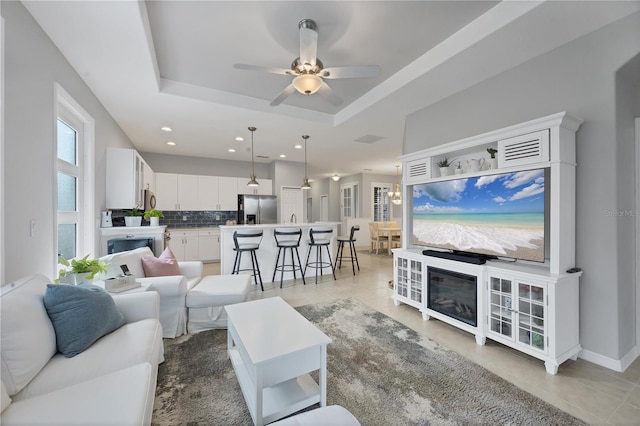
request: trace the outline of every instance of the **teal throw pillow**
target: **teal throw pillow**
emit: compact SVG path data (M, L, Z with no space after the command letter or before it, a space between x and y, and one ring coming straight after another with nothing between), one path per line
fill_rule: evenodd
M58 351L68 358L74 357L85 350L100 338L125 324L125 318L118 310L111 296L103 289L94 285L84 283L76 286L64 284L48 284L44 297L44 305L51 320L55 331Z

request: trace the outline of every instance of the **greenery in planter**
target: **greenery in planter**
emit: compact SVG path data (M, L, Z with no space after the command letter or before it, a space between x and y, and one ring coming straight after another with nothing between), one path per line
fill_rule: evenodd
M493 159L495 159L495 154L497 153L497 149L491 148L487 148L487 152L490 154L490 158Z
M442 167L442 168L450 166L454 160L450 160L446 157L445 157L437 163L438 167Z
M62 269L59 273L59 278L63 278L68 274L84 274L91 273L87 277L87 279L91 280L98 274L107 272L108 263L97 259L89 259L89 253L86 256L78 260L74 259L70 261L61 256L59 258L59 263L70 269ZM59 279L55 281L59 283Z
M126 216L135 217L143 216L143 211L139 210L139 208L138 207L134 207L134 208L127 212L126 215Z
M152 209L147 211L144 214L144 219L147 220L152 217L162 218L164 217L163 212L159 210Z

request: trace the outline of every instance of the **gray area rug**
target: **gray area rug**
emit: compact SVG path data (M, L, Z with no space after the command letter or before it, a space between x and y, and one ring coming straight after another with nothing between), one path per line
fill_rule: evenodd
M350 410L362 425L577 425L583 422L531 395L454 352L443 347L396 321L352 299L344 299L331 303L301 306L298 311L334 340L328 347L327 404L339 404ZM165 340L165 362L160 365L152 423L158 425L251 425L252 421L226 352L226 330L214 330Z

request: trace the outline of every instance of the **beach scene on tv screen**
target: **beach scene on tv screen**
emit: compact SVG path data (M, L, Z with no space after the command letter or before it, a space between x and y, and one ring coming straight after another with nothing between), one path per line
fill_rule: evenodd
M413 190L413 243L417 245L544 262L544 169L518 172L499 174L414 185Z

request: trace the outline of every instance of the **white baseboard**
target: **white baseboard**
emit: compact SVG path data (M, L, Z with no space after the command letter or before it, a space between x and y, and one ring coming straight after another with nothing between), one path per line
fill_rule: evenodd
M579 354L579 358L618 372L624 372L640 355L640 346L637 345L629 351L621 360L617 360L583 349Z

